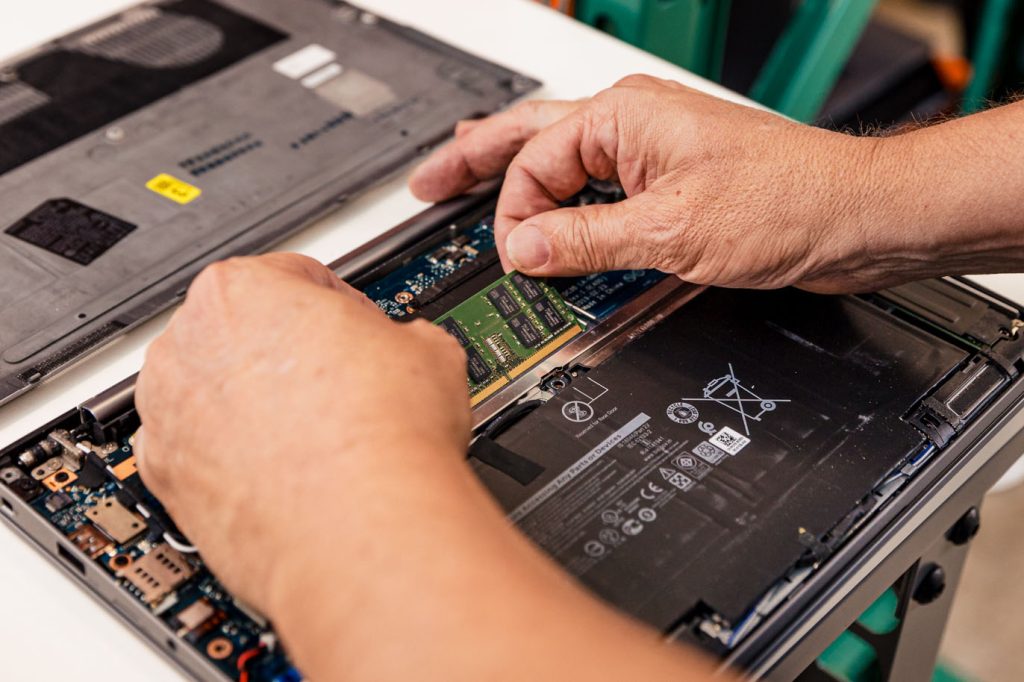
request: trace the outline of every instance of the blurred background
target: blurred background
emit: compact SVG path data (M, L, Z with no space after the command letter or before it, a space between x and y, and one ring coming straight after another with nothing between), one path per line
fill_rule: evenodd
M828 127L860 131L965 111L969 113L1012 96L1024 81L1024 4L1016 0L539 0L601 30L739 92L793 118Z
M802 122L860 134L965 114L1011 100L1024 90L1024 0L538 0L612 35L728 87ZM1024 463L1019 463L989 495L981 512L981 529L970 554L943 643L940 666L934 680L1024 681L1024 623L1015 617L1024 609L1024 585L1016 581L1024 565L1024 539L1018 525L1024 514ZM872 646L848 632L818 662L825 679L866 682L879 678ZM895 622L894 601L884 595L859 621L870 630ZM998 275L975 278L1024 301L1024 275Z

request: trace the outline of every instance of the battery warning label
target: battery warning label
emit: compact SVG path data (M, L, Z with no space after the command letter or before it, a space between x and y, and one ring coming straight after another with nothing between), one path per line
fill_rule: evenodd
M518 522L535 509L553 496L561 489L576 478L614 447L633 434L651 419L648 415L641 413L595 447L543 488L528 499L508 515L509 519L514 522Z
M627 546L658 537L663 515L661 510L677 496L688 493L712 468L688 452L686 440L674 438L654 427L654 420L646 412L640 412L603 438L549 481L511 510L508 517L517 524L538 544L554 555L577 575L588 573L595 565L606 561ZM591 428L573 434L590 442ZM618 410L612 407L605 416L612 417Z

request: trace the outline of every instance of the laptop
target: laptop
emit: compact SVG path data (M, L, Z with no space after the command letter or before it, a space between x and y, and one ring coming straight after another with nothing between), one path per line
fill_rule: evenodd
M893 528L911 529L922 522L912 511L941 497L943 477L965 464L993 457L992 444L1019 430L1024 354L1021 307L962 279L931 280L863 296L819 296L796 290L761 292L703 289L654 271L611 272L576 278L539 280L501 271L494 245L493 217L497 188L491 187L427 210L331 266L398 322L426 318L454 336L465 349L474 432L467 463L521 530L597 597L677 641L685 642L755 677L778 675L786 645L829 610L830 600ZM136 474L132 437L139 425L130 378L0 450L0 517L188 675L200 680L303 680L265 618L222 587ZM148 166L113 184L171 203L197 215L211 193L296 178L305 165L258 165L259 154L275 140L312 148L361 118L356 114L309 141L272 133L250 125L260 146L195 176L213 158L191 153L175 169ZM278 43L238 63L297 98L322 98L299 71L351 67L383 83L384 76L343 51L326 33L294 44ZM514 96L513 76L342 5L312 3L348 31L385 31L398 45L467 62L491 77L493 107ZM122 234L133 204L100 201L104 194L66 197L104 215L101 235ZM218 5L270 26L292 25L259 2ZM620 201L621 189L595 181L569 203L579 205ZM141 223L93 260L98 264L144 232ZM326 175L340 156L309 154ZM67 251L85 261L99 248L83 245ZM22 236L10 235L20 252L36 246ZM51 253L69 274L83 266ZM74 206L60 213L93 224ZM146 187L162 168L172 179ZM279 215L251 198L267 218ZM155 298L150 311L175 300ZM24 201L27 216L38 202Z

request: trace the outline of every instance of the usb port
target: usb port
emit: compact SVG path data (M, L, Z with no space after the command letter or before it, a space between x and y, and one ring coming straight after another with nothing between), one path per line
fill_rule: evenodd
M86 572L84 563L69 550L59 543L57 546L58 555L70 566L77 570L81 575L85 576Z
M9 516L13 518L15 515L15 511L13 505L5 498L0 498L0 508Z

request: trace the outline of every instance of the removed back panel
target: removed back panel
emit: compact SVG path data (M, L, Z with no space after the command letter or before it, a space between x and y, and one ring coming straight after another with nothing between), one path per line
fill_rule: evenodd
M497 110L537 83L343 3L324 0L171 0L140 6L46 46L1 69L0 84L0 402L6 401L95 347L174 302L201 267L219 258L263 250L413 158L419 151L444 139L459 119Z

